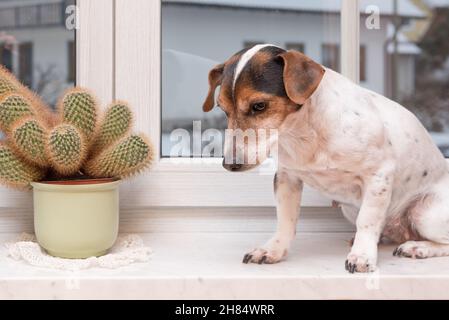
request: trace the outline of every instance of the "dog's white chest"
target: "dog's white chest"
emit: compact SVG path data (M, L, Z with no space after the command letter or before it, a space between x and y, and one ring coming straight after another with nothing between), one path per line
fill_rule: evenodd
M363 181L360 177L353 173L343 171L335 169L325 169L327 170L309 171L297 171L296 173L306 184L320 192L331 199L335 200L342 203L347 203L356 206L360 205L362 198Z

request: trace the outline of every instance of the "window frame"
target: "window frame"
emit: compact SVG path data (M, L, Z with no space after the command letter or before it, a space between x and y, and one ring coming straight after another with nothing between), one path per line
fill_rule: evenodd
M212 207L262 207L275 205L272 185L274 170L270 161L264 166L247 173L229 173L223 169L219 158L194 158L186 159L160 157L161 117L161 1L135 0L78 0L80 27L76 32L77 65L76 70L77 85L88 87L96 94L103 107L116 98L128 101L136 113L135 122L136 129L147 134L154 143L155 158L152 170L122 183L120 195L122 209L149 207L187 207L191 206ZM342 0L341 17L341 62L342 74L358 82L359 40L358 33L360 14L358 8L358 0ZM5 207L31 207L31 194L7 190L0 192L0 206ZM306 187L303 194L302 206L323 207L331 206L331 200Z
M90 88L96 95L98 99L103 105L111 101L114 97L114 22L114 1L108 0L77 0L79 22L80 28L75 30L76 54L76 84L82 86ZM24 192L3 188L0 192L0 207L7 208L18 208L31 209L32 205L32 196L31 192ZM90 31L95 29L95 33Z
M229 173L222 168L220 159L189 158L191 159L165 158L160 157L161 124L161 1L133 0L135 1L116 0L115 17L116 24L115 81L115 90L117 98L129 101L138 115L136 124L139 129L150 136L155 145L155 160L151 171L123 185L121 192L122 205L126 207L158 206L275 206L272 188L272 181L275 170L261 168L245 173ZM358 64L359 48L358 32L353 31L358 28L360 16L357 0L343 0L340 14L342 23L341 49L347 52L346 56L341 53L341 64L343 73L357 82L357 78L350 72L359 68L353 64ZM331 206L331 200L323 197L316 191L306 188L303 195L302 206ZM266 167L271 167L269 162Z

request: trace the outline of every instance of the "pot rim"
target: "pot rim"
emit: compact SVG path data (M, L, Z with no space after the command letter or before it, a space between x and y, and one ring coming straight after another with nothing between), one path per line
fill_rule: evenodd
M98 191L113 190L120 184L121 180L119 179L112 179L110 182L109 179L86 179L84 184L84 180L77 180L67 181L69 180L53 181L31 182L31 185L35 191L50 191L57 192L92 191ZM98 183L91 183L94 181L98 181ZM71 184L67 184L67 182L71 182Z
M63 180L55 180L39 181L36 183L55 185L81 185L100 184L112 182L119 180L118 178L90 178L88 179L83 179Z

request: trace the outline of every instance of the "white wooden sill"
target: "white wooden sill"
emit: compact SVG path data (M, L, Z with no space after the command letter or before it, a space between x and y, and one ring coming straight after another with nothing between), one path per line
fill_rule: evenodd
M393 246L380 245L379 271L372 274L348 274L344 269L344 261L349 249L348 241L353 235L353 227L348 224L334 208L305 208L298 226L298 234L287 260L277 265L243 265L241 260L245 252L267 240L275 226L274 208L228 210L207 208L200 209L186 208L184 212L174 212L169 209L145 210L130 212L122 215L121 232L138 232L155 252L150 263L138 264L115 270L93 269L74 273L36 268L7 258L4 247L0 247L0 299L26 298L57 299L362 299L369 298L420 299L425 298L438 299L449 298L449 258L439 258L420 260L392 257ZM31 231L30 215L23 213L13 218L9 211L0 212L2 222L9 216L9 233L0 233L0 243L13 238L21 231ZM16 230L12 233L10 228L14 223Z

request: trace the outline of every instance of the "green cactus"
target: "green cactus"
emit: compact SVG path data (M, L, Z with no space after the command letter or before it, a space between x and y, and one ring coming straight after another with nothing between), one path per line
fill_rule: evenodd
M94 136L97 126L97 105L96 100L92 94L86 90L81 88L75 88L68 91L63 97L59 104L58 110L59 109L63 122L70 124L77 128L84 136L86 142L90 142Z
M129 107L128 104L122 101L117 101L113 103L106 109L104 117L100 126L93 150L97 154L102 151L105 147L110 146L115 142L126 135L126 133L130 130L132 123L132 112Z
M127 103L120 101L113 102L106 110L100 124L96 99L87 89L74 88L66 92L58 102L58 113L54 113L42 101L39 97L24 86L7 70L0 66L0 128L6 135L6 143L0 143L0 183L19 189L29 187L30 182L43 180L47 171L58 178L69 177L80 174L86 177L101 178L105 177L124 178L137 173L148 166L152 162L153 152L152 146L143 135L128 135L132 124L132 112Z
M47 156L49 159L53 168L61 175L68 176L77 173L80 169L85 158L86 148L82 134L73 125L67 124L62 124L52 129L48 136L47 145Z
M105 150L88 162L85 168L87 173L94 177L111 177L124 178L133 175L137 173L146 167L152 162L153 150L151 145L144 136L133 134L117 142L116 144Z
M8 93L11 93L17 90L17 86L16 81L12 76L8 70L0 65L0 96L2 96Z
M43 125L35 118L26 118L20 121L19 121L12 127L10 136L12 145L18 154L27 161L40 167L47 167L47 160L45 152L46 136L47 132Z
M21 189L25 189L30 187L30 182L38 181L44 177L44 171L34 166L29 165L24 162L16 155L14 153L10 147L4 144L0 144L0 182L4 185L14 188Z
M6 132L6 133L10 132L11 126L17 121L25 117L32 116L35 114L33 107L29 100L18 94L12 93L14 94L5 95L0 103L0 129Z

